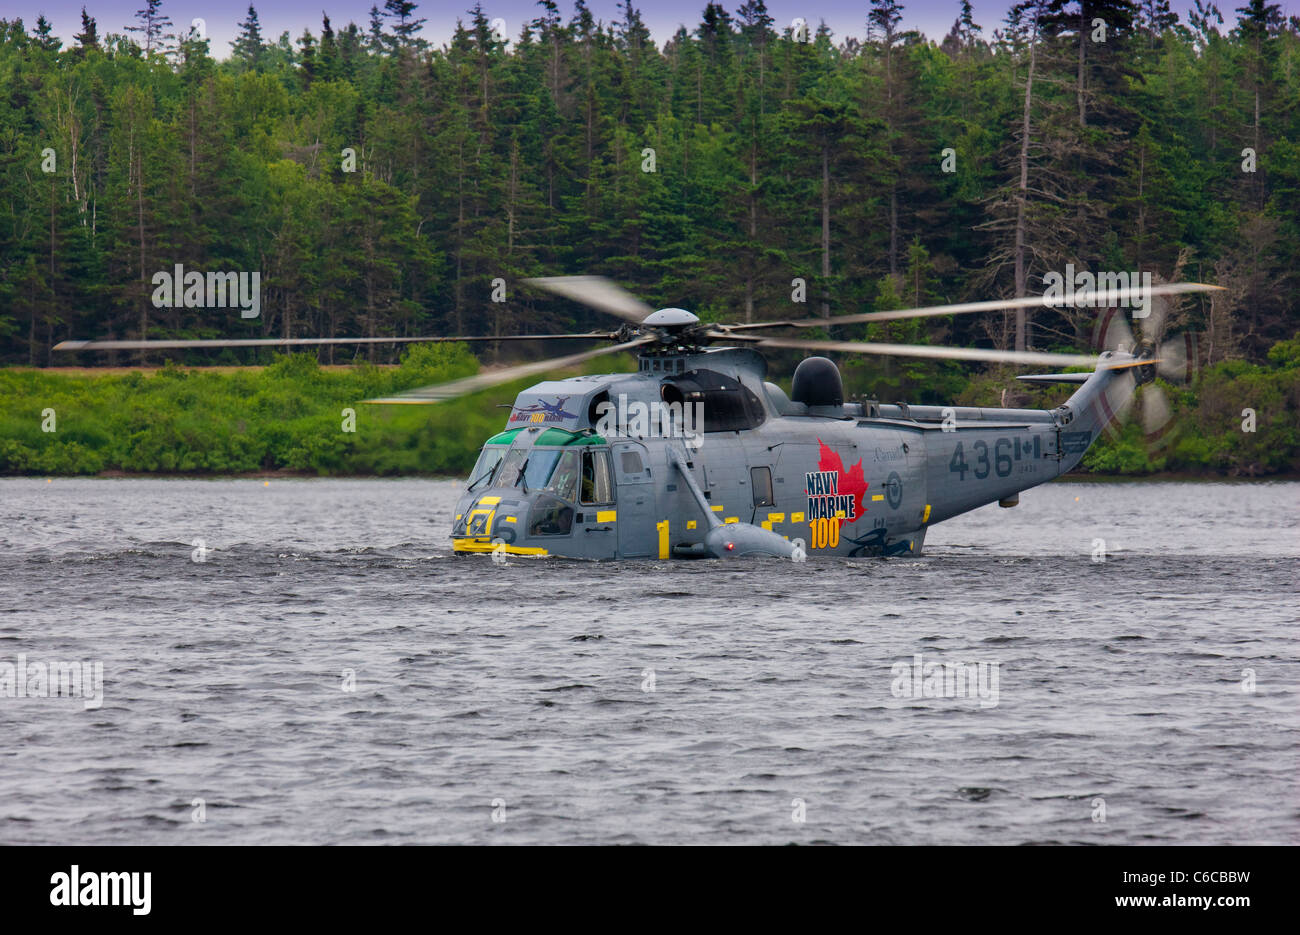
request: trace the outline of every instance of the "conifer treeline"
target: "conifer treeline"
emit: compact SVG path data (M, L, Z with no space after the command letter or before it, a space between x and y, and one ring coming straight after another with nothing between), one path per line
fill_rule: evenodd
M544 0L535 19L500 37L482 7L470 11L445 48L428 46L415 3L391 0L363 27L330 23L270 42L250 5L229 59L216 61L206 38L171 25L159 0L148 0L130 34L104 34L88 12L73 45L64 49L46 20L0 22L0 361L71 363L49 349L62 338L523 332L611 324L516 287L522 276L599 272L634 288L652 304L685 306L710 319L750 320L1035 293L1049 270L1151 270L1161 277L1214 280L1228 292L1189 304L1182 313L1209 358L1261 358L1272 343L1295 333L1300 286L1300 21L1259 0L1225 16L1205 0L1181 23L1164 0L1025 0L997 29L982 29L968 0L955 3L953 29L939 44L903 30L898 0L869 0L864 40L778 26L761 0L747 0L733 13L709 2L698 25L657 48L631 0L606 24L576 0L571 16ZM1092 313L1034 311L1020 336L1013 316L890 326L892 338L1061 349L1086 346ZM237 308L154 308L151 277L180 263L188 270L260 271L261 317L241 320ZM495 279L505 280L506 302L492 302ZM807 305L791 302L803 279Z

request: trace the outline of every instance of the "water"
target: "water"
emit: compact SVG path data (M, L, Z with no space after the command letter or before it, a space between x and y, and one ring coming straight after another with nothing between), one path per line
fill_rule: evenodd
M0 662L102 662L103 707L68 698L0 698L0 843L1105 843L1298 843L1300 484L1055 484L1025 493L1018 509L987 508L933 528L923 559L598 564L452 557L446 537L457 484L423 480L76 480L0 479ZM890 666L925 661L997 663L997 704L973 698L898 699ZM1093 562L1094 539L1104 539L1108 560ZM212 551L195 563L196 538Z

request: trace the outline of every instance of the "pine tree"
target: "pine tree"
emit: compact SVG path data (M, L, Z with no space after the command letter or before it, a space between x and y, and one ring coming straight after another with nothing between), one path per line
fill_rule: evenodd
M1140 0L1140 6L1137 18L1142 32L1148 37L1149 47L1154 49L1166 31L1178 23L1178 17L1170 8L1169 0Z
M238 24L240 31L236 38L231 44L234 58L240 62L246 70L258 70L266 53L266 46L263 41L258 14L251 2L248 7L245 19Z
M160 12L162 0L146 0L146 7L136 12L135 16L139 21L139 25L125 27L127 32L140 33L144 40L144 50L147 56L158 46L166 28L172 26L170 18Z
M99 51L100 47L96 20L88 14L84 5L81 11L82 31L74 36L82 50L87 51L92 49Z
M51 24L41 13L37 19L35 33L36 46L47 52L57 53L61 47L62 43L53 33Z
M386 0L385 9L390 18L396 20L393 30L396 45L400 47L409 47L417 43L415 35L422 27L426 20L422 18L416 19L412 18L418 4L405 0Z
M369 11L369 33L368 50L373 53L381 52L388 43L384 30L383 17L377 5L372 5Z

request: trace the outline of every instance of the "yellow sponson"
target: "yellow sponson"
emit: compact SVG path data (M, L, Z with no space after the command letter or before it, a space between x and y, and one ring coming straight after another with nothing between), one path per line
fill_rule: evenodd
M507 554L532 556L544 556L548 555L547 549L539 547L526 547L509 544L495 545L488 539L460 538L453 540L453 551L460 553L491 553L499 548L503 548Z

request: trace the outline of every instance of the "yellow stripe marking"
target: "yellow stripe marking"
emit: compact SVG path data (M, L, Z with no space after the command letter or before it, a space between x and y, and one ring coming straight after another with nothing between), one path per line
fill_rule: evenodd
M768 521L772 523L781 523L785 522L785 513L768 513Z
M720 505L711 506L711 510L715 512L720 512L724 510L724 506Z
M597 511L597 522L609 522L616 521L617 517L617 510L608 510L606 511Z
M490 540L465 538L453 540L453 551L461 553L492 553L498 548L503 548L508 554L534 556L545 556L549 553L545 548L516 546L508 544L494 545Z
M791 514L791 523L800 523L804 522L805 518L805 512L797 512Z
M734 524L738 523L738 517L728 517L724 519L724 524Z
M926 504L923 515L922 522L927 523L931 512L931 504Z
M687 520L687 530L693 530L697 528L697 520Z
M506 516L503 520L504 522L508 522L512 523L516 522L516 517L512 516Z
M872 497L873 502L884 501L884 494L877 494Z
M481 498L478 502L478 506L489 506L498 504L500 501L500 496L490 496Z

